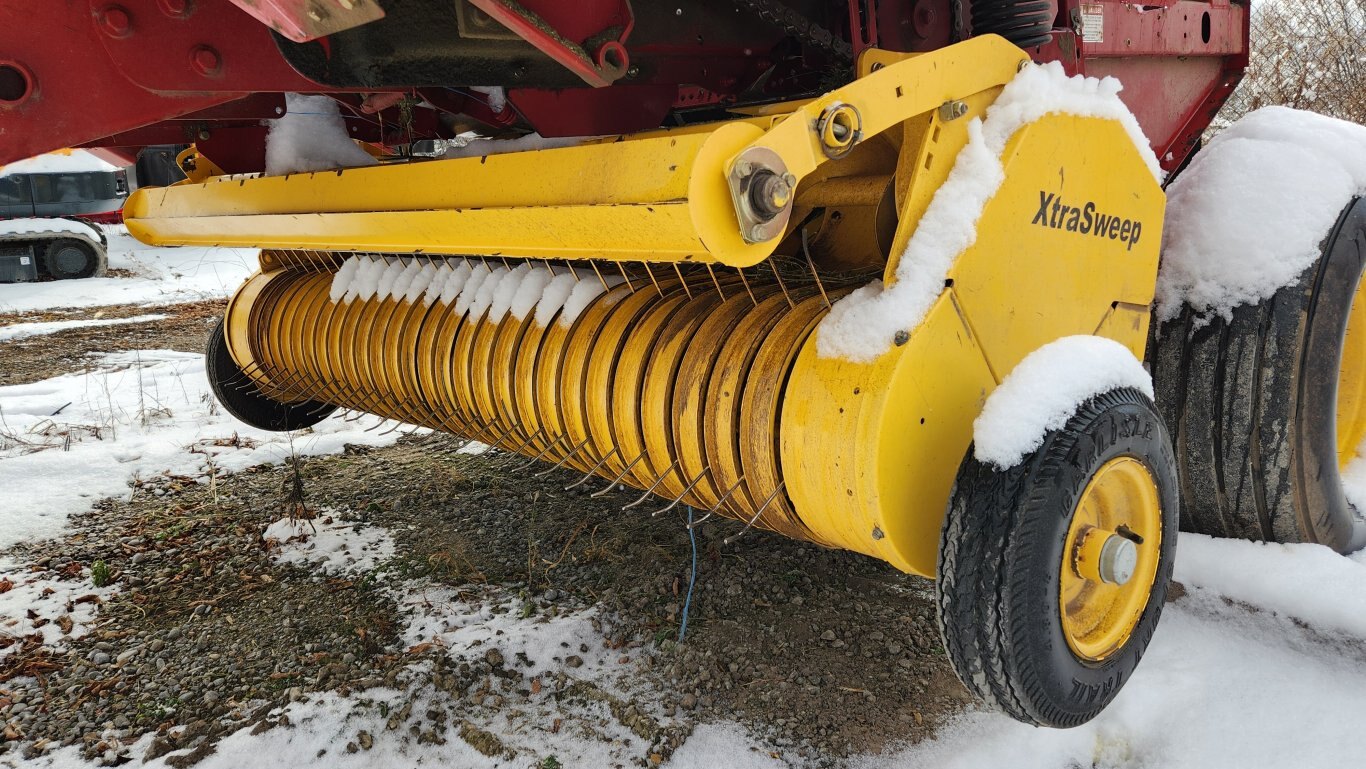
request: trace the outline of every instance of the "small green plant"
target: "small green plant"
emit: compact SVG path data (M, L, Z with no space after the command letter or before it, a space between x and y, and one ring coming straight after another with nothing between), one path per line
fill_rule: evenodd
M552 755L543 759L540 765L540 769L561 769L561 764L556 757Z
M91 567L91 577L93 584L96 588L102 588L110 584L112 580L112 575L109 566L102 560L96 560Z

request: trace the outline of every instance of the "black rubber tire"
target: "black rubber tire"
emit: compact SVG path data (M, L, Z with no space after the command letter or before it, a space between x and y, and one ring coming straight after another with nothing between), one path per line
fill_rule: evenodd
M1136 389L1122 388L1102 394L1082 405L1063 427L1047 435L1042 446L1011 469L1001 471L970 456L961 465L941 536L936 587L942 639L956 673L970 692L1022 722L1042 726L1074 728L1099 714L1133 673L1158 623L1170 580L1179 518L1176 468L1165 427L1152 401ZM1148 601L1129 640L1101 663L1085 662L1073 654L1063 634L1058 597L1065 542L1077 501L1096 471L1110 459L1132 455L1148 466L1159 492L1163 530L1156 573Z
M1231 321L1218 316L1206 323L1189 309L1155 331L1149 347L1159 408L1168 419L1178 461L1184 510L1183 524L1188 530L1211 535L1286 543L1312 542L1346 553L1366 545L1366 524L1346 500L1339 472L1336 444L1336 395L1347 317L1366 262L1366 198L1349 204L1322 245L1319 261L1266 302L1234 308Z
M264 430L279 432L310 427L323 420L335 410L334 406L314 401L286 404L272 399L262 394L251 379L245 375L230 354L223 333L223 323L221 319L209 335L206 351L206 372L215 397L228 413L249 426Z
M68 238L50 240L44 249L42 262L44 271L54 279L75 279L99 277L105 274L107 267L107 254L104 249L86 241Z

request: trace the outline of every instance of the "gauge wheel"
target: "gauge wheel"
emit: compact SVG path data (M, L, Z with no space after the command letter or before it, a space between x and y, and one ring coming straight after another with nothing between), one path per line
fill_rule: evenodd
M1087 401L1037 449L1011 468L1001 469L968 456L960 469L941 535L937 588L940 628L952 665L965 686L980 698L1026 724L1072 728L1098 715L1131 677L1157 625L1170 579L1178 526L1178 489L1175 463L1166 429L1150 398L1133 388L1118 388Z
M251 427L276 432L307 428L316 424L335 411L335 406L311 400L298 403L282 403L263 394L252 379L243 372L229 352L223 330L221 319L210 334L206 351L206 372L213 392L217 400L229 414Z

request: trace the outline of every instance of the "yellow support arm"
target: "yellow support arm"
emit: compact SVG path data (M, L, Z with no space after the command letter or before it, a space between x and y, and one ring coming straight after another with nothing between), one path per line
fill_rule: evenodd
M1024 58L1023 52L998 37L986 36L884 66L785 115L757 117L562 148L271 177L216 177L202 182L136 191L125 208L125 220L132 235L151 245L206 245L341 251L366 251L661 262L694 261L740 267L756 264L771 255L791 215L791 189L824 162L840 157L849 147L910 118L1008 82ZM759 222L749 208L745 184L777 169L782 169L769 201L780 211Z

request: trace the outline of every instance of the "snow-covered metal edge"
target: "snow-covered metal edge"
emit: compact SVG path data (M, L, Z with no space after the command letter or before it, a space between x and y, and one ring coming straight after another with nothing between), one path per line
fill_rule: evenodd
M913 331L920 324L941 292L954 262L976 241L976 228L985 207L1005 180L1002 156L1007 142L1018 130L1053 113L1116 120L1126 131L1157 182L1163 180L1160 165L1135 117L1117 96L1123 86L1114 78L1068 77L1057 61L1043 65L1028 65L1004 88L999 98L988 108L984 121L974 118L968 129L970 140L960 152L949 175L928 206L899 261L893 284L873 281L836 303L818 327L817 348L819 356L868 363L891 348L897 331Z
M1116 388L1133 387L1151 398L1154 392L1151 376L1128 348L1116 341L1098 336L1078 335L1060 338L1037 349L1020 362L988 397L983 410L974 423L974 455L978 461L1003 469L1014 466L1042 445L1048 432L1061 428L1084 402Z
M1158 322L1174 319L1186 305L1203 317L1231 317L1234 307L1266 301L1282 288L1292 284L1319 256L1320 244L1353 197L1366 194L1366 127L1313 113L1281 107L1267 107L1252 112L1215 136L1168 186L1161 264L1157 281L1156 308Z

